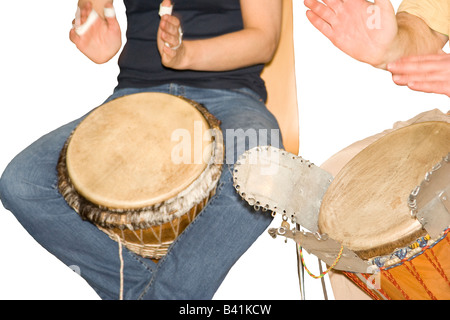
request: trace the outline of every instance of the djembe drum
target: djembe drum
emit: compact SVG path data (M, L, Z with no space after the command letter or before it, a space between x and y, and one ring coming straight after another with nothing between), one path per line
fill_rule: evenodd
M450 150L450 123L436 121L419 123L392 132L371 144L360 152L340 170L323 197L319 217L319 230L353 251L370 265L375 265L380 269L378 286L371 282L375 278L368 274L346 272L346 275L374 299L450 299L450 241L448 235L448 226L444 227L439 235L433 238L429 236L419 221L412 216L406 201L416 187L420 185L427 173L438 163L447 163ZM447 170L441 172L441 180L448 186L450 182L450 175ZM437 196L443 191L441 187L427 192ZM429 190L433 188L431 175Z
M119 241L132 251L144 257L158 259L165 255L170 245L193 220L215 192L222 168L223 156L223 140L218 121L201 105L191 100L162 93L138 93L110 101L92 111L75 129L62 149L58 165L59 189L69 205L85 220L90 221L114 240Z
M273 237L281 236L292 239L298 244L299 276L302 285L302 273L304 268L313 278L321 278L333 269L344 273L374 299L450 299L450 239L448 235L450 223L450 117L437 110L423 113L408 121L395 123L394 128L355 143L335 155L320 168L306 159L277 148L260 146L247 151L238 159L233 172L234 186L239 195L257 210L272 211L272 215L281 214L283 219L280 227L269 229L269 234ZM330 267L317 276L307 269L304 263L302 249L316 256ZM351 293L343 289L344 299ZM288 219L297 226L291 229Z

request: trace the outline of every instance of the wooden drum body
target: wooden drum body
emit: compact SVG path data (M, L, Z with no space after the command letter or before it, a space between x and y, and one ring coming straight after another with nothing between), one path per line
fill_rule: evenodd
M113 239L122 242L127 248L144 257L158 259L165 255L170 245L203 208L214 193L221 173L223 160L223 140L218 121L203 107L194 101L161 93L140 93L119 98L104 104L90 113L72 133L61 152L58 168L60 191L68 203L82 218L91 222Z
M406 201L411 193L423 180L426 174L450 152L450 123L438 121L429 121L401 128L386 135L368 146L359 153L340 170L322 200L319 217L320 232L329 236L357 254L362 259L380 268L380 273L374 276L347 272L346 275L374 299L450 299L450 243L447 226L437 238L430 238L420 222L412 216ZM374 280L377 275L379 279L378 286L367 279ZM450 175L447 180L450 185Z

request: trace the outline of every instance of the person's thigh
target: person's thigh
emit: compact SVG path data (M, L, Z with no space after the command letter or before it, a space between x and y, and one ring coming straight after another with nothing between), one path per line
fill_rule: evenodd
M83 278L90 284L103 299L119 299L120 279L119 274L120 264L118 244L89 222L83 221L73 209L68 206L58 189L57 164L60 152L69 135L81 120L76 120L42 137L23 151L12 160L4 172L0 181L0 197L5 207L13 213L18 220L36 241L67 265L78 271ZM125 292L132 298L138 296L150 279L151 273L154 263L150 260L140 258L124 249L123 253L124 263Z
M202 104L217 118L221 121L221 128L223 133L226 151L226 163L231 165L235 163L237 159L244 151L259 145L270 145L279 148L283 148L281 133L276 119L257 95L248 89L235 89L231 90L211 90L202 95L196 96L196 90L186 90L186 94L197 99L196 101Z
M246 149L259 144L277 144L281 147L280 135L271 134L270 130L279 130L275 119L267 110L262 102L258 101L252 93L239 91L223 92L219 90L207 91L203 93L187 89L185 93L187 97L203 105L220 120L225 139L226 151L228 155L228 161L224 163L222 175L220 179L216 194L199 215L184 231L176 240L165 257L159 263L144 298L175 299L211 299L233 265L268 227L272 220L269 212L255 212L237 193L233 186L232 171L234 160ZM257 140L253 140L253 130L256 134Z
M156 265L153 261L140 257L124 248L122 250L125 299L207 299L211 298L231 267L267 227L272 220L269 214L256 213L238 196L233 186L231 173L234 162L243 151L259 144L281 146L277 121L251 91L245 90L235 90L231 91L186 89L178 86L163 86L159 88L121 90L112 95L107 101L130 94L148 91L154 91L178 94L183 91L187 97L205 105L221 122L227 154L217 192L199 216L174 243L167 256ZM81 274L103 299L115 299L119 297L120 281L120 259L118 244L89 222L83 221L66 203L57 188L57 176L56 167L60 151L72 131L81 120L81 118L48 134L37 141L16 157L6 169L0 181L0 197L5 207L14 213L20 222L37 241L67 265L77 266Z

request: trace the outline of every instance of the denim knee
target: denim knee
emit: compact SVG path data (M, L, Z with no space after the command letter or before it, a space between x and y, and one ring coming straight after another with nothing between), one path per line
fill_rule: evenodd
M9 210L10 204L13 200L18 198L18 192L14 186L17 182L17 178L15 178L15 174L12 168L11 164L9 164L3 173L0 178L0 199L4 207Z
M25 172L24 167L21 163L20 157L18 156L9 163L5 170L0 178L0 199L6 209L12 211L16 211L15 207L27 199L33 199L34 190L27 181L27 177L25 176Z

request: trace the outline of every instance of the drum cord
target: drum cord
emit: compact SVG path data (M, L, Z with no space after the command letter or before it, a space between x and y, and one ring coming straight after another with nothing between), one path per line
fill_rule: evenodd
M328 297L326 288L325 281L324 277L321 277L321 280L322 288L324 296L324 300L328 300ZM319 270L320 273L323 273L322 265L322 261L318 258Z
M304 267L300 259L298 250L296 250L297 254L298 264L298 274L300 290L300 298L301 300L305 300L305 293L304 274Z
M343 254L344 247L342 246L336 259L334 263L324 272L322 266L322 262L318 257L319 271L321 275L317 276L311 273L306 266L303 255L302 247L298 244L297 256L298 262L298 274L300 287L301 299L305 301L305 287L304 274L305 270L312 278L321 280L322 290L324 295L324 299L328 301L328 296L326 288L324 276L332 269L336 266ZM300 227L297 223L297 230L300 230Z
M296 250L297 259L298 263L297 268L299 282L300 292L300 296L301 300L305 300L305 291L304 274L305 270L304 269L304 265L301 259L299 254L299 250ZM300 225L298 224L296 224L297 230L300 230Z
M117 234L116 236L116 240L118 243L119 250L120 268L120 283L119 300L123 300L123 290L124 284L123 286L124 280L124 265L122 245L120 237Z
M342 256L344 248L344 246L341 246L341 248L336 259L332 265L325 271L324 272L320 272L320 275L317 276L310 272L308 268L306 266L304 261L302 248L299 244L298 247L298 251L299 249L301 259L306 271L312 278L317 279L323 278L328 272L334 268L339 261Z

